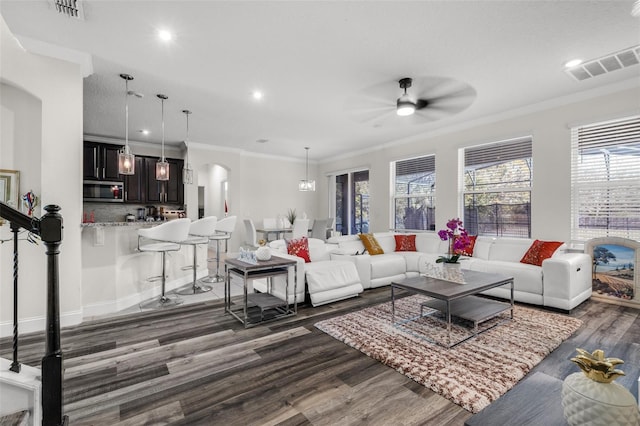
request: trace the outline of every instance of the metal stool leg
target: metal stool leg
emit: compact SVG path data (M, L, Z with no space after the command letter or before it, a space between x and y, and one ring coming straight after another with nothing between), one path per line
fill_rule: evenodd
M212 287L207 285L199 285L197 278L197 244L193 244L194 253L193 256L193 279L192 286L176 291L177 294L184 295L192 295L207 292L212 290Z
M153 299L139 304L140 309L149 309L169 307L178 305L184 302L180 297L170 297L165 294L166 282L166 251L162 251L162 276L161 297L158 299Z
M219 267L220 265L220 239L216 239L216 272L215 276L209 276L201 281L208 283L213 283L222 282L226 279L224 277L220 275Z

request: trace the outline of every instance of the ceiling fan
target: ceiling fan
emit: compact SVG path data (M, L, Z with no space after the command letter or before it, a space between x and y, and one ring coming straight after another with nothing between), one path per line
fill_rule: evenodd
M469 107L474 101L476 97L476 90L468 84L451 78L434 76L425 76L416 78L404 77L395 82L389 81L368 87L358 92L347 101L346 108L351 118L359 122L375 126L373 127L413 124L422 124L441 119L460 112Z

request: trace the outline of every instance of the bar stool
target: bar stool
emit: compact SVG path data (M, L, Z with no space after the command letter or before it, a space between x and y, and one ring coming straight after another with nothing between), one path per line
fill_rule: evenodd
M220 275L220 241L225 240L225 253L228 248L228 241L231 237L231 235L235 228L237 219L237 216L229 216L217 222L216 227L216 234L209 236L209 240L216 240L216 276L210 276L202 280L203 282L210 283L220 282L224 281L224 276ZM213 260L212 258L207 260Z
M208 244L209 240L209 237L216 233L216 229L217 217L211 216L190 223L189 236L186 240L181 242L181 244L193 246L193 266L188 268L193 268L193 281L191 286L176 291L177 294L184 295L192 295L207 292L212 290L212 286L202 285L198 285L197 274L197 245Z
M190 225L190 219L184 218L170 221L151 228L138 229L138 250L142 252L158 252L162 253L161 297L158 299L153 299L139 304L140 308L145 309L161 308L178 305L184 302L178 297L170 297L165 294L166 278L166 253L170 251L177 251L181 249L179 243L187 239ZM159 277L155 277L148 280L154 281ZM144 243L147 239L152 241Z

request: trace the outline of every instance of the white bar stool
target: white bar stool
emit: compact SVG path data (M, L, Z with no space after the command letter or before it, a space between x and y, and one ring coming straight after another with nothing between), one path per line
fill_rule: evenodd
M225 253L228 248L227 244L236 225L237 220L237 216L229 216L217 222L216 227L216 233L208 238L216 241L216 276L210 276L202 280L203 282L210 283L222 282L225 280L224 276L220 275L220 241L225 240Z
M175 293L182 295L192 295L207 292L212 290L212 286L202 285L198 285L197 274L197 245L208 244L210 237L215 234L216 231L217 217L211 216L193 222L190 224L189 233L189 237L180 243L184 245L191 245L193 248L193 266L191 267L193 270L193 281L191 286L177 290Z
M176 251L180 250L180 242L187 240L190 224L190 219L183 218L170 221L151 228L138 229L138 250L142 252L158 252L162 253L161 298L140 303L140 309L146 309L163 308L177 305L183 302L179 297L170 297L165 294L166 278L166 253L170 251ZM153 282L158 277L150 279ZM152 241L144 243L147 239Z

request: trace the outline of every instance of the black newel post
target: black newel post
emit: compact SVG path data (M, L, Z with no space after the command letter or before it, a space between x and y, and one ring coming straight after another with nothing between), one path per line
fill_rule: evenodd
M10 370L17 373L21 372L21 365L18 361L18 235L20 226L12 222L11 225L11 229L13 233L13 258L13 302L13 358Z
M62 408L63 404L63 388L62 384L63 366L63 358L60 343L59 298L59 278L58 261L59 249L62 239L63 220L59 213L60 207L56 205L48 205L43 208L47 213L40 219L40 237L46 247L47 263L47 306L46 329L46 348L45 355L42 360L42 391L43 425L61 425L66 424L66 416L63 420Z

